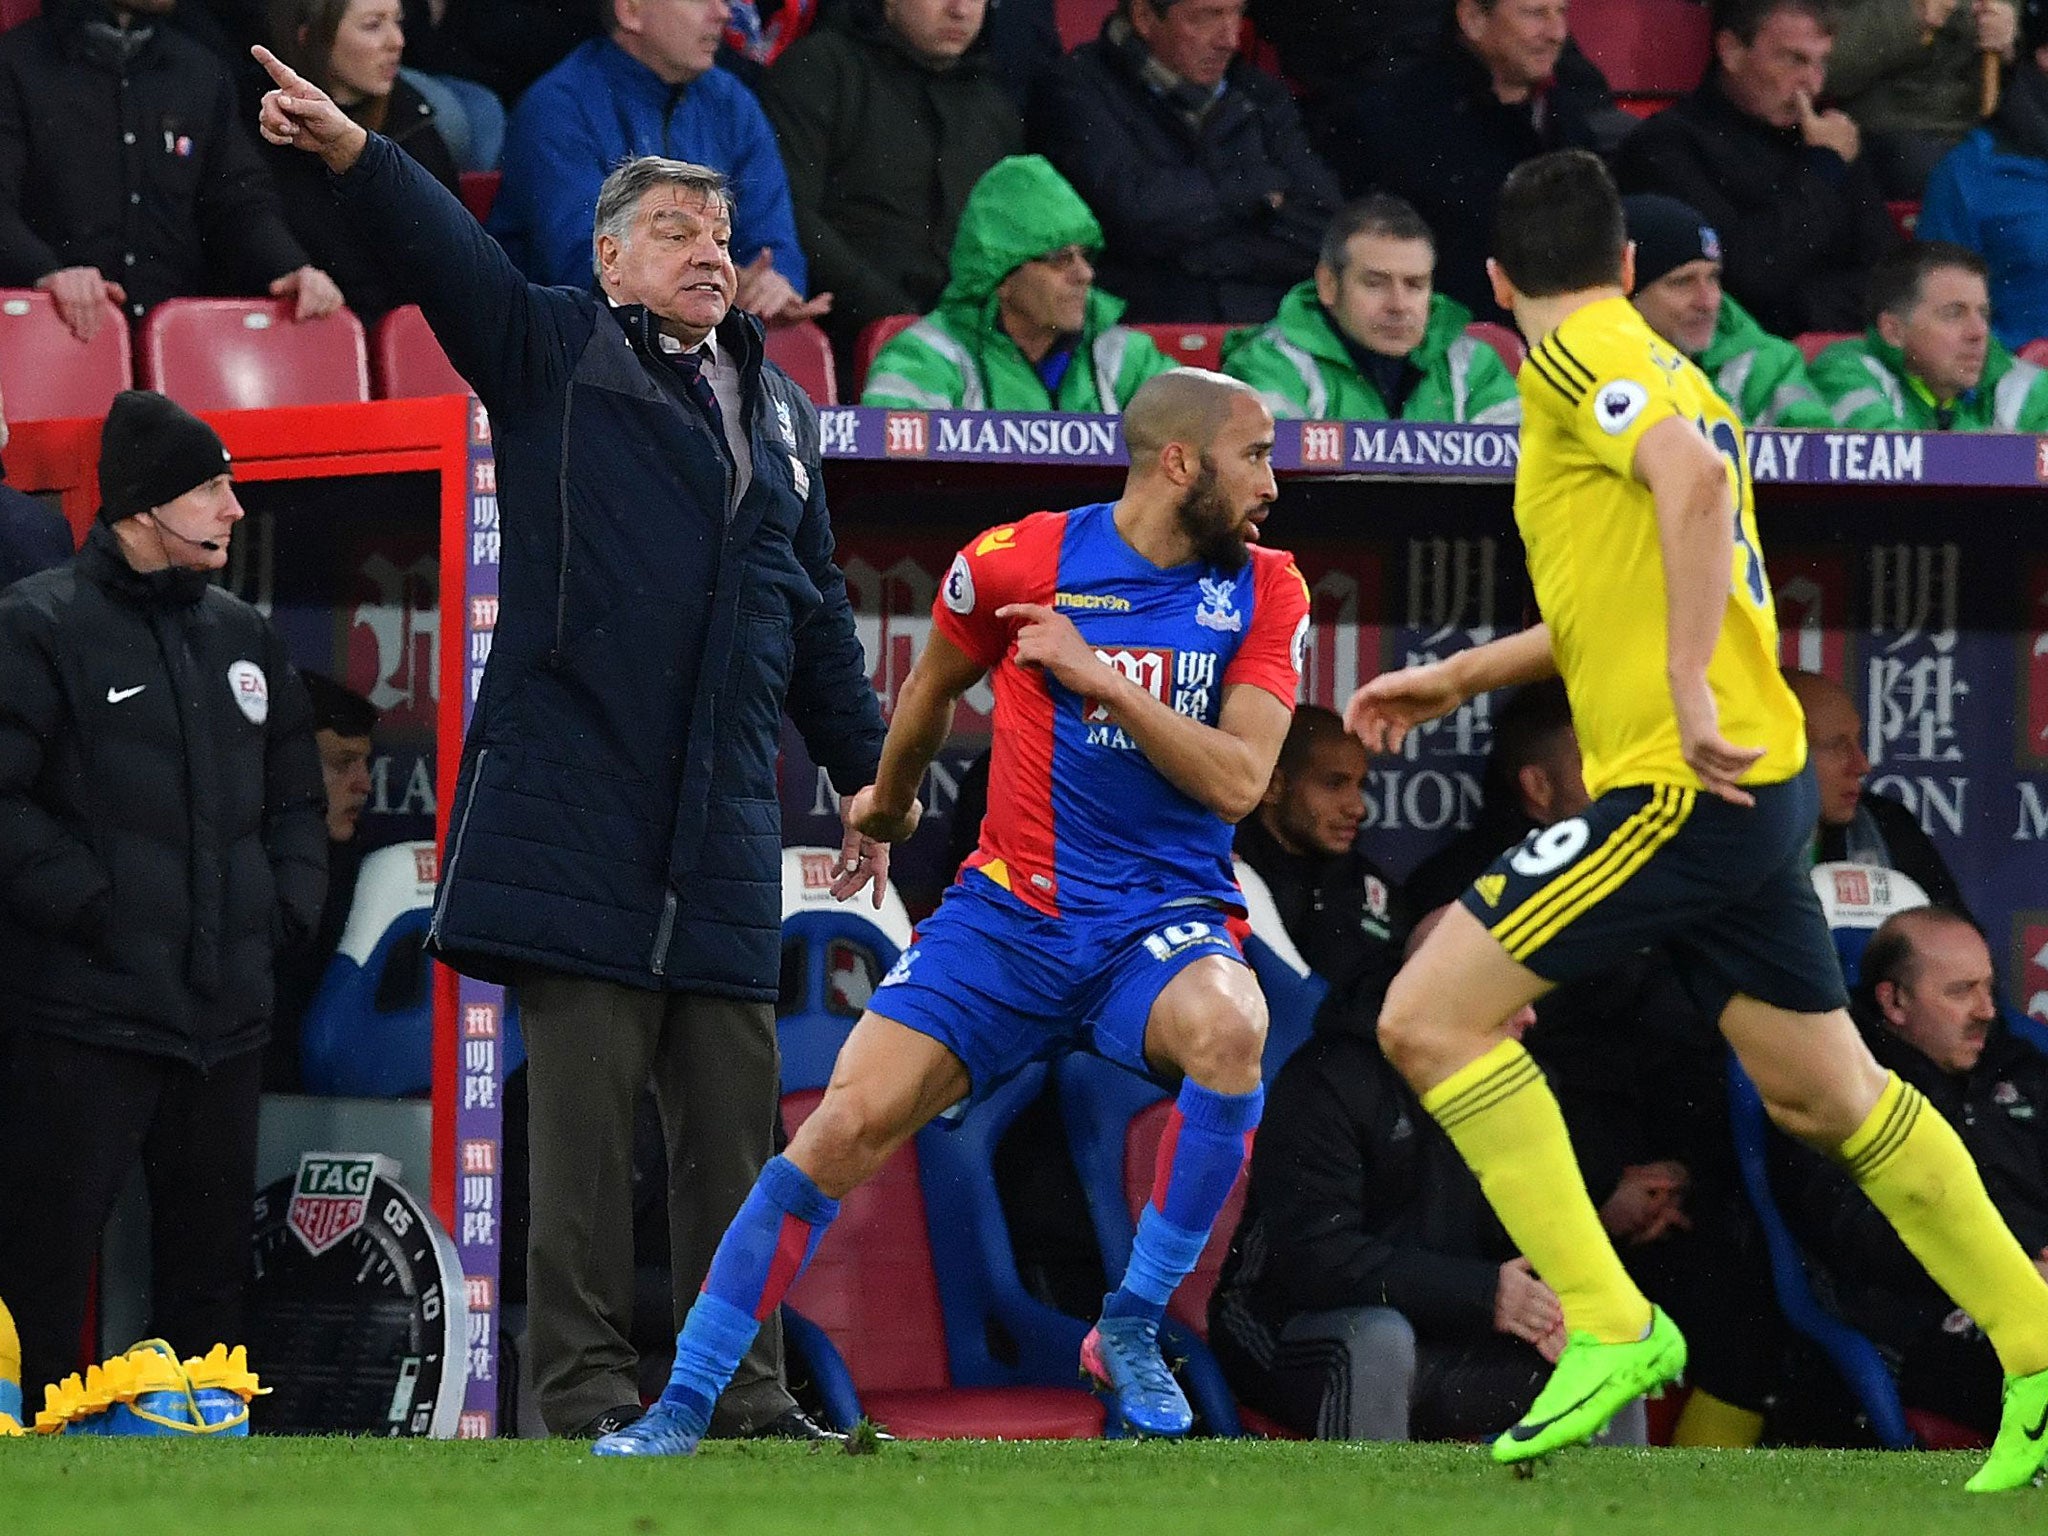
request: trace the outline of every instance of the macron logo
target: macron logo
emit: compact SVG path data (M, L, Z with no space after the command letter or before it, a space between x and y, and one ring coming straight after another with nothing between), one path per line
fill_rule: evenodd
M144 684L124 689L109 688L106 696L108 704L118 704L144 691L148 685Z

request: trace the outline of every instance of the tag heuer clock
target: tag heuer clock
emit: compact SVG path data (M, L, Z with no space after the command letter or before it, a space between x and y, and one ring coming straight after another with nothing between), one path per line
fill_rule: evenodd
M248 1294L247 1355L271 1393L252 1406L252 1426L260 1433L342 1433L381 1436L449 1438L454 1434L465 1386L466 1306L456 1247L430 1212L395 1180L397 1166L379 1154L304 1153L297 1176L276 1181L258 1194L255 1207L254 1270Z

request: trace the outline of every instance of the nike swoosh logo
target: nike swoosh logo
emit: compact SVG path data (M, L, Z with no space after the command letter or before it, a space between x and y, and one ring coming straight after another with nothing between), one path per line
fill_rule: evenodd
M144 691L148 685L144 684L125 689L117 689L110 687L107 693L107 702L111 704L117 704Z
M1550 1426L1582 1407L1598 1392L1598 1387L1553 1416L1537 1423L1517 1423L1506 1432L1510 1440L1524 1441L1535 1438Z
M2027 1433L2027 1438L2031 1441L2038 1441L2043 1437L2044 1432L2048 1432L2048 1407L2044 1407L2042 1414L2035 1424Z

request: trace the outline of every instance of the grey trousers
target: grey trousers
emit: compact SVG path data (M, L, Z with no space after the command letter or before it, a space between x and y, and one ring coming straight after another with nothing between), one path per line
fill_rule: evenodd
M630 1342L635 1286L631 1179L636 1102L651 1082L668 1150L674 1322L678 1330L705 1277L717 1244L772 1153L779 1106L779 1062L772 1005L681 993L656 993L605 981L536 970L523 977L518 992L529 1077L531 1220L528 1269L529 1351L541 1417L552 1434L571 1434L610 1409L639 1402L637 1355ZM768 1320L718 1405L713 1434L743 1434L784 1412L793 1402L783 1384L780 1322Z
M1422 1344L1402 1313L1386 1307L1356 1307L1306 1314L1291 1319L1281 1334L1273 1385L1291 1410L1284 1421L1321 1439L1395 1440L1490 1437L1515 1421L1529 1407L1549 1370L1534 1348L1499 1334L1464 1344ZM1645 1445L1646 1419L1640 1398L1621 1409L1595 1444Z

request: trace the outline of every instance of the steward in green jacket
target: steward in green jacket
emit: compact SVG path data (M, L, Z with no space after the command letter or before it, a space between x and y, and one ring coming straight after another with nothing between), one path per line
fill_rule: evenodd
M1722 251L1718 233L1688 204L1660 194L1636 194L1623 199L1629 239L1636 244L1634 304L1652 329L1691 359L1705 373L1716 390L1749 428L1831 428L1834 422L1808 374L1804 356L1792 342L1768 333L1721 286Z
M1124 303L1094 288L1091 255L1102 247L1103 231L1086 204L1045 158L1033 155L1002 159L975 184L964 209L952 249L951 277L937 309L891 339L874 359L860 403L909 408L1116 413L1145 380L1173 366L1147 334L1116 324Z
M1990 308L1984 262L1972 252L1943 242L1913 242L1878 266L1872 277L1873 324L1865 336L1836 343L1816 357L1811 372L1838 425L1857 429L2048 433L2048 371L2014 357L1990 332Z
M1433 291L1435 248L1432 233L1410 206L1399 199L1377 194L1345 206L1326 232L1315 277L1288 291L1274 320L1264 327L1232 333L1223 346L1223 371L1255 387L1275 417L1365 421L1388 420L1514 424L1521 419L1515 379L1492 346L1464 334L1472 316L1462 305Z

